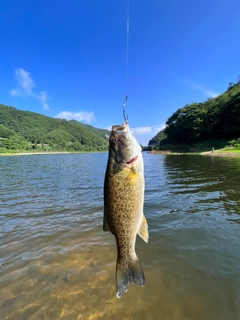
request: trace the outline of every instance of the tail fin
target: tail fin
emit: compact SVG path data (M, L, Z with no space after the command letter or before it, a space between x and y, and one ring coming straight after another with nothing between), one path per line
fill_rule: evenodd
M126 261L117 260L116 273L116 294L119 299L122 296L123 292L127 292L129 284L133 281L136 284L140 286L144 286L145 284L145 279L144 275L143 270L139 261L136 257L133 261L133 259Z

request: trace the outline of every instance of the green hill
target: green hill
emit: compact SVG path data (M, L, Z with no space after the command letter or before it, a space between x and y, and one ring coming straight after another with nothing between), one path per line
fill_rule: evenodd
M53 118L32 112L17 110L16 108L7 106L0 104L0 153L32 151L67 151L71 152L86 151L108 151L108 139L109 131L95 128L73 120L69 121L62 119Z
M193 151L200 147L209 149L210 145L216 148L221 148L227 145L238 144L240 139L240 80L239 82L235 84L231 82L226 92L216 97L217 98L208 99L204 102L200 103L193 103L177 110L166 122L166 127L162 133L157 135L149 141L149 146L156 142L155 148L160 149Z

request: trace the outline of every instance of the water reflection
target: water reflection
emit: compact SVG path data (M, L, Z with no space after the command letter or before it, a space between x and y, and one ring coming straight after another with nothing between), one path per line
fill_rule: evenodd
M202 208L210 214L215 214L224 218L228 215L237 214L239 216L240 200L238 195L240 191L240 185L238 182L238 171L240 175L240 158L228 158L216 157L213 163L212 157L190 156L165 156L164 161L165 170L167 177L167 181L169 188L176 198L178 198L183 208L193 213L202 212Z
M102 192L103 180L107 157L106 154L69 155L22 157L0 157L1 198L0 215L0 319L114 319L143 320L164 319L170 320L201 319L235 320L240 317L239 213L239 184L237 175L240 165L238 159L229 159L215 158L213 163L211 157L144 155L145 164L146 190L144 211L149 223L150 241L146 245L141 239L137 239L137 252L145 273L146 283L144 288L131 284L127 293L120 300L115 297L115 274L116 246L112 235L102 231L102 215L103 209Z

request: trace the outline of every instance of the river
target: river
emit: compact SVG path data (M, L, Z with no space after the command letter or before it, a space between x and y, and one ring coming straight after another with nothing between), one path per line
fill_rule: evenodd
M144 153L146 191L144 210L148 222L150 238L148 244L137 238L136 251L144 270L146 281L144 288L131 284L127 293L119 300L115 294L115 277L116 247L114 237L108 232L102 232L103 200L103 183L108 153L43 155L0 157L0 319L27 320L89 319L164 320L240 320L240 158L180 155L152 155Z

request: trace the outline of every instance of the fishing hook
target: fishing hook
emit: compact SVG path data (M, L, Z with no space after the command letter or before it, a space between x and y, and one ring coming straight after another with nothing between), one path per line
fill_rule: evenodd
M126 105L128 98L128 96L126 96L124 100L123 109L123 115L125 122L128 121L128 115L126 115L125 110Z

